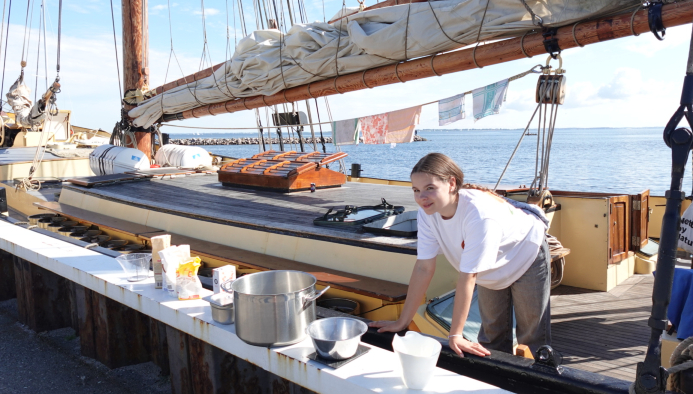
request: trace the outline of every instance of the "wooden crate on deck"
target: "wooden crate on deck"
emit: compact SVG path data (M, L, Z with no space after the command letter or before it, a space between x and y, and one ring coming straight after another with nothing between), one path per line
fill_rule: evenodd
M329 169L324 166L348 155L344 152L330 153L289 151L287 152L270 150L253 156L249 158L238 159L224 165L219 171L219 180L224 186L263 189L286 193L307 190L311 189L311 183L315 184L316 189L338 187L346 183L346 175Z

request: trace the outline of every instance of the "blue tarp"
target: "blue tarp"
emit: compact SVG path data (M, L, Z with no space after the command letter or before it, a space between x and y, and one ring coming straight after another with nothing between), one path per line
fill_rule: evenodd
M671 301L668 308L668 319L676 329L678 339L682 340L693 336L693 269L675 268L674 278L671 297Z

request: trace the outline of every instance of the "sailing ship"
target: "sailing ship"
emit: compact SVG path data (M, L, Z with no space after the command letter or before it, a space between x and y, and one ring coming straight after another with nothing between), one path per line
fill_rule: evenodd
M396 319L401 311L416 252L415 238L366 233L346 225L347 207L338 226L314 226L317 217L329 222L331 207L369 206L380 213L393 202L410 211L416 211L407 182L353 177L326 167L344 157L343 153L266 151L250 158L213 157L220 172L190 168L137 169L126 173L104 175L88 158L44 157L31 163L19 158L1 164L7 196L10 214L23 217L51 212L93 229L86 242L121 248L131 243L138 251L149 246L153 236L169 232L174 244L187 244L211 268L233 263L242 274L274 269L294 269L314 273L320 286L332 286L326 294L329 299L348 299L360 303L360 316L375 320ZM253 33L240 42L233 59L154 89L148 89L146 1L124 0L123 4L124 112L109 142L139 148L138 163L151 160L153 150L166 139L153 140L158 124L291 103L451 73L547 53L557 58L562 50L608 40L690 23L693 3L684 1L666 5L656 2L643 9L640 2L596 0L569 5L563 2L487 1L387 1L353 14L343 10L331 23L296 25L284 34L281 24ZM609 291L636 273L652 272L657 256L638 253L648 244L648 236L665 231L660 225L667 199L649 195L648 191L635 195L553 191L549 196L540 185L534 189L515 187L497 191L514 199L537 200L552 221L550 231L568 250L557 253L553 269L556 283L600 291ZM554 366L554 360L499 356L486 359L440 357L447 369L517 392L627 392L631 382ZM446 318L444 301L450 303L456 275L449 263L440 255L434 279L410 329L447 338ZM643 392L645 371L659 371L648 354L647 366L638 373L638 392ZM12 147L3 150L11 155L21 149L16 136ZM46 178L67 179L52 189ZM384 339L372 333L371 343L383 346ZM23 177L24 188L15 188L14 178ZM296 121L288 125L296 128L304 122ZM383 208L373 207L382 200Z

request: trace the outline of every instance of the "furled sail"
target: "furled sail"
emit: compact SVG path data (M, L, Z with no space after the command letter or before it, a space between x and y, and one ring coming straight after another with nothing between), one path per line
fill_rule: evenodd
M32 94L30 88L23 83L19 78L10 88L8 93L6 95L8 103L12 108L15 114L15 123L20 126L26 128L30 128L36 125L40 125L46 117L45 110L45 106L37 104L32 106L32 100L28 97Z
M176 113L203 105L243 97L274 94L284 89L340 75L364 70L404 60L446 51L479 41L517 36L535 27L531 15L520 0L496 0L488 2L484 0L443 0L430 2L406 4L361 12L330 24L322 23L296 24L285 34L277 30L263 30L254 32L240 41L232 58L208 77L170 90L143 102L129 112L136 126L149 127L164 114ZM526 0L527 5L543 19L544 26L555 26L635 8L642 4L639 0L551 0ZM480 35L478 29L484 19Z

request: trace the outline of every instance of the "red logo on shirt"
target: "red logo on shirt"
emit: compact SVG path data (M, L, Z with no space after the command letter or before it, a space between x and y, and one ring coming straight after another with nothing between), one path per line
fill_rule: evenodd
M464 250L465 247L465 242L463 241L461 245Z

